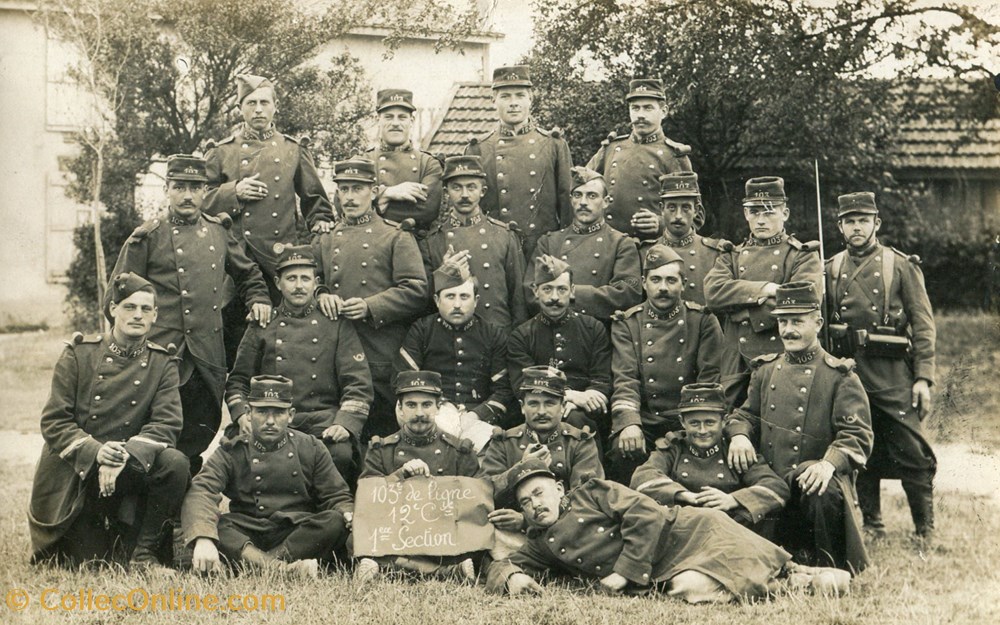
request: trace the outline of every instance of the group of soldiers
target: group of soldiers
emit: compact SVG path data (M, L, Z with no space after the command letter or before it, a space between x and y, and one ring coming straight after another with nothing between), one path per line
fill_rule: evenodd
M877 241L881 222L872 192L840 196L837 223L848 247L822 264L818 246L785 233L789 210L781 177L750 178L742 205L750 234L740 245L699 235L706 214L687 147L662 135L666 96L658 79L633 79L625 99L633 131L609 136L585 167L573 166L566 140L531 119L532 83L526 66L498 68L492 85L499 125L444 162L412 145L413 93L393 88L377 93L378 146L333 166L336 197L330 201L306 142L275 131L275 86L262 76L239 76L236 97L245 123L205 155L174 155L167 162L167 215L141 224L122 246L103 305L113 327L108 334L74 335L57 363L41 426L46 444L36 473L29 513L34 561L121 561L149 571L187 554L195 571L209 572L225 562L313 577L330 560L349 561L362 581L391 569L474 580L482 572L490 589L513 594L539 590L534 578L553 569L595 579L612 592L662 587L691 602L773 593L776 583L840 592L867 563L864 538L881 539L880 479L901 479L920 541L932 537L935 457L921 430L934 378L934 322L917 260ZM454 475L490 479L495 493L495 549L452 559L413 557L353 559L349 537L358 478L408 479ZM224 403L231 418L218 448L202 463L222 424Z

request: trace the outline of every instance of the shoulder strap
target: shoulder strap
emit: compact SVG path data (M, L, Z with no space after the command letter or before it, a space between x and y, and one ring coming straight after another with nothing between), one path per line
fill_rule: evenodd
M833 256L830 260L830 274L832 278L833 304L832 312L839 311L840 305L840 295L838 294L840 290L840 278L843 265L847 252L844 250Z
M893 249L884 247L882 257L882 271L883 293L883 325L888 325L889 321L890 303L890 292L892 286L896 253Z

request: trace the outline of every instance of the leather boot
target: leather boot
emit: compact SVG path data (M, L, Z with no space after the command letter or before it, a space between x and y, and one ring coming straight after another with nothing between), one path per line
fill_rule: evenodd
M914 482L904 481L902 485L907 498L915 528L916 535L919 539L928 540L933 537L934 531L933 486L929 481Z
M875 539L885 538L885 528L881 514L880 479L867 472L863 472L857 476L856 486L860 508L862 512L865 533Z

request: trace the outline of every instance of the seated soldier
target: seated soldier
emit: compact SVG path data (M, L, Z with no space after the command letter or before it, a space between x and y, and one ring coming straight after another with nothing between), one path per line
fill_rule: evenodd
M544 366L532 366L524 369L519 388L525 423L504 432L497 429L483 456L479 477L489 477L494 485L495 501L498 508L487 517L497 530L495 547L491 555L495 558L506 557L523 543L524 516L516 510L512 481L527 462L538 461L543 463L566 485L573 487L592 477L604 478L604 473L594 436L563 421L566 375L557 369Z
M396 412L400 430L385 438L373 437L369 445L361 478L378 477L400 480L421 476L476 476L479 466L471 441L457 438L441 430L437 425L436 418L441 402L441 375L434 371L400 371L395 383L397 399ZM361 558L355 569L355 579L363 582L370 581L384 568L442 577L457 577L471 580L476 577L472 558L395 557Z
M41 416L41 430L45 443L36 470L29 508L33 563L50 560L73 567L89 561L128 561L132 567L155 571L161 569L157 553L165 526L175 519L188 481L189 465L186 456L174 448L182 428L178 367L172 344L166 349L146 339L157 317L156 294L153 285L138 275L126 272L115 276L109 294L109 312L114 324L109 336L75 334L55 366L51 393Z
M762 596L786 586L810 588L818 592L834 594L848 591L851 578L846 571L793 565L789 553L737 523L719 510L680 506L666 507L618 483L594 478L567 492L557 477L540 462L526 463L514 480L516 495L530 527L526 543L507 559L492 562L487 573L487 590L499 593L539 593L541 588L532 576L544 576L551 572L563 572L577 577L598 579L601 590L612 593L633 593L661 587L667 594L691 603L728 601Z
M728 443L723 437L723 416L726 412L724 389L720 384L686 384L681 390L679 410L683 432L670 434L656 441L655 449L645 463L636 469L631 481L632 488L651 497L662 505L689 505L722 510L740 523L770 538L765 518L783 508L790 494L788 486L758 454L756 462L745 472L737 473L727 465Z
M210 573L220 567L220 550L231 565L239 564L252 569L273 571L293 577L316 578L319 571L319 560L332 560L334 550L345 545L353 514L353 501L349 490L322 442L314 436L288 429L294 415L292 381L282 376L262 375L251 379L248 398L251 432L223 440L196 477L184 501L182 520L186 545L194 544L192 566L199 573ZM224 494L229 500L229 512L219 516L219 504Z

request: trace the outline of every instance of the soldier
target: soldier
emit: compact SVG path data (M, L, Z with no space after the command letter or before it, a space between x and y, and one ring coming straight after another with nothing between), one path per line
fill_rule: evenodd
M566 422L578 428L588 427L594 436L606 436L609 401L611 394L611 347L609 335L603 324L593 317L571 309L571 303L577 290L574 280L574 272L566 262L544 254L534 263L534 282L532 286L542 311L513 331L508 341L508 366L512 387L521 388L523 378L522 371L537 364L558 368L567 378L565 397Z
M397 89L386 89L378 92L376 109L378 122L379 144L368 149L366 155L378 166L377 177L379 190L377 211L383 218L396 222L413 219L418 236L425 234L439 215L442 198L442 167L440 161L429 153L414 148L410 138L415 110L412 91Z
M232 222L228 215L211 216L202 212L206 180L204 159L189 155L174 155L167 159L166 193L170 204L167 220L153 219L137 227L121 249L113 274L133 272L149 280L157 291L159 313L149 339L161 344L175 344L178 349L184 427L176 447L190 459L192 474L197 473L203 463L200 454L208 448L220 426L226 370L222 315L226 274L231 277L252 319L263 327L272 315L270 298L259 268L246 254L229 229Z
M455 437L437 428L436 419L442 397L442 377L438 372L418 370L400 372L395 381L397 397L396 411L399 431L385 438L375 437L371 440L362 477L386 477L397 481L414 477L453 476L474 477L479 467L471 441ZM392 567L424 574L435 574L447 576L457 573L460 578L474 579L475 573L472 559L461 557L457 563L421 557L397 557L388 559L361 558L355 570L355 580L369 581L376 576L382 567Z
M372 378L374 399L361 439L362 444L372 435L387 435L395 430L394 397L391 387L392 362L405 336L408 325L425 307L427 299L427 280L416 241L403 225L391 225L373 212L372 205L374 197L375 170L373 162L363 159L353 159L336 163L334 179L338 185L338 195L344 215L331 232L320 236L313 244L313 253L325 282L318 297L319 306L323 314L333 319L343 316L352 321L361 341Z
M654 242L673 248L685 261L684 300L705 305L704 284L705 277L720 255L732 251L733 245L729 241L700 236L696 231L705 222L705 210L702 204L697 174L690 172L665 174L660 181L660 209L665 228L662 236L654 241L644 242L640 249L640 257Z
M512 482L527 463L542 462L566 487L574 487L593 477L604 479L604 473L594 435L562 421L567 378L563 371L547 366L532 366L524 369L518 389L525 423L504 432L498 428L485 452L478 476L492 480L497 508L487 516L497 530L496 545L490 554L496 559L507 557L523 544L524 515L517 511Z
M529 69L526 65L496 68L493 75L493 100L500 121L497 128L478 138L472 137L465 154L480 156L486 173L486 183L482 204L484 213L505 223L516 224L523 234L525 256L530 258L540 235L569 225L572 216L569 199L571 156L567 143L556 129L549 131L536 126L531 116L533 93Z
M876 537L884 535L880 502L880 479L900 479L907 497L918 538L930 539L933 533L933 481L936 471L936 458L922 431L921 423L931 410L931 388L935 372L935 325L918 258L880 244L876 236L881 224L873 193L861 192L839 196L838 226L848 245L847 250L836 255L827 263L827 297L834 327L842 338L857 336L855 331L867 331L867 346L845 345L842 339L837 341L844 350L837 355L856 357L857 372L864 386L871 406L875 445L865 470L858 476L857 486L865 527Z
M858 517L853 473L864 466L871 451L873 439L868 401L852 360L833 357L820 347L818 336L823 323L817 286L811 282L795 282L781 285L776 292L777 305L773 308L785 352L756 357L751 363L752 370L748 399L727 421L726 432L731 438L728 461L732 468L747 472L757 459L755 448L790 487L791 498L775 530L776 542L792 550L798 560L805 559L857 573L868 563Z
M744 214L750 228L749 239L719 257L704 279L704 292L708 308L722 317L727 356L721 378L730 406L739 406L745 398L749 375L749 362L759 355L781 352L777 323L770 313L775 305L775 292L780 284L795 281L808 281L820 285L822 271L816 242L803 243L785 233L784 225L789 216L782 177L764 177L747 180Z
M718 510L690 507L664 507L645 496L612 481L592 479L569 492L542 463L532 462L518 473L514 481L518 501L530 526L527 542L508 559L496 561L488 568L487 589L499 593L521 594L542 592L533 577L560 571L576 577L597 579L603 592L636 594L656 588L665 590L667 595L692 603L732 601L741 598L762 597L784 585L805 587L829 595L848 591L851 577L843 571L805 567L793 564L788 553L740 525Z
M396 373L412 370L430 370L441 374L443 403L437 416L437 427L454 436L471 440L477 452L485 446L493 432L493 425L504 423L509 404L514 401L507 370L506 334L502 328L485 320L476 313L479 300L478 284L463 267L447 264L434 274L435 291L434 300L439 312L420 319L411 326L395 360Z
M517 237L504 222L484 215L480 203L484 187L485 174L478 156L457 156L446 158L443 179L451 208L445 221L434 229L422 244L425 264L429 275L447 261L466 265L477 281L482 299L479 312L484 319L507 329L517 326L527 318L522 284L525 262Z
M309 246L279 245L276 281L283 297L273 319L264 329L251 325L244 336L227 383L226 402L233 420L243 433L249 433L251 416L246 400L252 377L262 374L282 375L294 381L293 406L296 411L293 429L317 437L324 442L339 472L351 486L356 482L361 456L360 440L373 398L371 377L360 340L352 322L346 319L330 320L318 310L314 294L316 286L316 263Z
M230 564L261 570L272 570L294 577L317 578L320 560L332 561L334 550L344 546L350 529L353 512L353 501L347 485L337 471L322 443L313 436L287 429L295 416L293 382L280 375L262 375L252 378L247 402L250 406L250 432L242 432L235 438L223 440L194 481L185 499L182 513L185 541L193 546L192 566L197 572L208 573L220 567L220 550ZM229 512L219 515L219 505L224 494L229 500Z
M641 302L642 298L640 263L634 240L606 224L604 217L609 205L608 187L602 176L596 172L580 167L573 167L571 198L574 222L568 227L545 235L541 238L526 272L526 280L531 280L535 273L534 264L541 255L551 255L569 263L574 269L575 292L573 306L577 311L596 317L608 325L615 310L625 310ZM531 285L526 285L529 305L539 306Z
M611 207L606 217L612 227L643 240L656 238L664 230L658 212L659 177L667 173L692 170L689 158L690 146L673 141L663 134L661 124L666 112L665 105L666 99L661 81L657 79L635 79L630 82L625 101L628 106L632 132L622 134L611 132L586 167L601 173L610 185Z
M783 508L789 496L789 487L758 454L753 465L743 473L734 472L725 462L729 446L723 435L723 417L727 411L723 387L718 383L685 385L681 390L681 399L678 408L684 431L658 439L649 458L632 476L631 487L666 506L689 505L722 510L735 520L771 539L767 519Z
M164 525L177 516L189 476L188 458L174 448L182 427L181 403L178 391L178 371L173 345L165 348L147 339L157 317L156 294L151 284L133 273L116 274L110 289L112 326L110 336L75 334L55 366L51 393L41 415L41 430L45 443L36 469L29 508L33 563L53 560L61 565L76 566L91 561L128 561L135 568L159 569L157 554ZM136 497L145 496L145 510L135 510Z
M685 279L683 261L673 249L662 245L655 245L646 253L644 283L647 301L623 313L612 326L612 377L614 389L611 400L611 444L608 472L616 481L627 484L635 467L644 461L655 440L668 432L681 429L676 411L682 386L695 382L718 382L723 358L721 329L716 318L697 304L682 299Z

